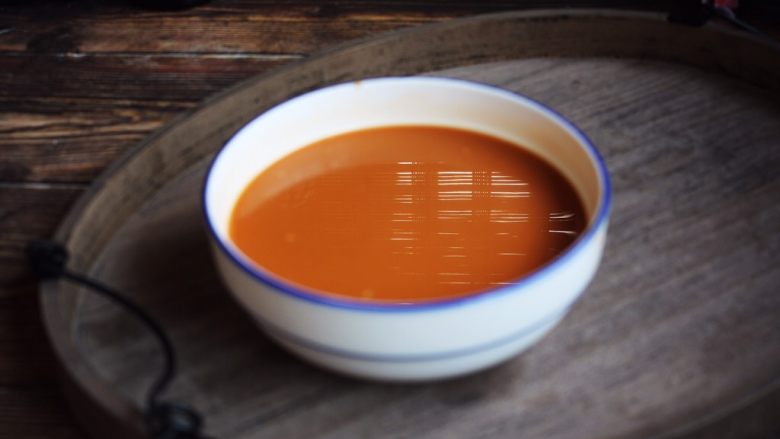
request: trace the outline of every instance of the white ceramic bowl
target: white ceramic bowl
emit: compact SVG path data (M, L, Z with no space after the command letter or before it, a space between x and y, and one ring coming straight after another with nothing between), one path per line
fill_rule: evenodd
M557 324L594 275L605 243L610 202L610 187L606 167L593 145L574 125L544 106L523 96L491 86L454 79L413 77L372 79L328 87L293 98L259 115L229 140L213 161L204 187L203 204L211 235L216 263L225 283L239 301L273 339L300 356L332 370L366 378L405 381L438 379L477 371L508 359L529 347ZM328 136L371 127L408 124L447 126L486 133L527 147L554 164L576 187L589 217L587 228L574 244L554 260L515 284L456 299L414 304L388 304L342 299L297 289L256 265L232 243L227 231L231 212L242 190L263 169L293 151Z

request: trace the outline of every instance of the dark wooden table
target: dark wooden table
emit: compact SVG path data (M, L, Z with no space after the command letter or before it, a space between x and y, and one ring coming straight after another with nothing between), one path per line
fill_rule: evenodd
M112 160L138 141L210 95L237 82L336 44L381 32L454 17L532 7L569 6L629 6L635 8L663 8L672 2L630 1L416 1L368 1L350 0L330 2L247 0L217 0L198 8L175 12L144 11L123 0L51 1L22 2L0 8L0 437L65 439L86 437L71 415L59 390L54 362L38 314L37 286L25 263L23 249L29 240L49 237L71 204ZM703 431L704 437L726 429L740 429L769 418L768 408L779 406L776 401L757 403ZM769 23L769 30L777 33L778 25Z

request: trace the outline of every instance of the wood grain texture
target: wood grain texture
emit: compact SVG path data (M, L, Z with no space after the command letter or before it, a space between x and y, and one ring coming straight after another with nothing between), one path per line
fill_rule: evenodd
M239 81L316 50L374 33L459 16L509 10L519 7L515 1L467 2L438 1L416 2L339 1L326 2L216 1L192 10L176 12L144 11L121 1L101 2L54 1L12 4L0 8L0 135L0 149L0 177L5 181L87 182L123 151L190 105ZM536 0L523 2L522 7L584 6L601 5L653 9L665 9L671 2L579 1Z
M366 35L445 18L514 9L518 2L353 2L327 2L216 1L196 9L179 12L143 11L124 2L26 2L0 7L0 131L1 135L0 178L7 181L87 182L129 146L136 143L190 105L241 80L314 51ZM523 7L559 6L571 2L537 1L524 2ZM631 4L637 8L662 8L667 5L646 1ZM606 3L582 1L581 6Z
M176 13L139 11L125 0L5 1L0 7L0 197L0 256L0 437L67 439L86 437L75 423L56 387L52 359L38 321L37 300L29 296L34 288L21 251L27 239L48 237L84 183L89 181L108 163L141 138L198 102L207 94L265 70L266 66L292 61L306 48L321 48L361 35L457 16L519 8L594 5L627 8L666 8L671 2L611 0L601 1L572 1L538 0L493 2L431 1L339 1L326 4L310 1L214 0L206 7ZM760 399L706 428L695 437L767 437L767 425L780 410L777 397ZM779 37L780 30L758 15L753 22ZM240 32L240 38L225 33L226 24ZM463 399L476 392L458 390Z
M207 96L247 78L261 73L297 57L270 60L266 57L236 57L205 56L196 58L163 56L136 57L106 56L65 57L58 59L55 67L50 59L25 56L0 57L0 82L6 86L0 90L0 173L5 181L89 182L109 163L121 153L175 116L192 107Z
M777 166L778 153L777 55L729 34L695 32L638 17L621 22L614 15L538 14L486 18L430 28L425 38L410 32L348 48L247 83L157 135L103 178L66 220L58 235L78 256L72 264L129 291L169 327L182 359L182 374L172 393L208 413L210 431L225 437L468 437L640 437L694 433L704 420L712 421L739 409L760 417L761 434L773 434L780 425L763 411L746 409L758 393L775 394L780 365L776 263L780 249ZM356 382L314 369L275 349L227 297L212 271L198 213L197 183L211 154L241 123L281 99L327 83L383 74L427 73L444 68L447 74L500 84L523 92L557 108L588 132L605 154L616 189L615 209L605 262L589 292L560 327L526 355L483 374L443 383L418 386L391 386ZM113 312L109 305L59 285L47 284L42 297L49 333L73 381L87 390L82 400L103 406L124 422L126 437L138 437L142 425L136 402L150 377L145 373L155 360L154 348L137 326ZM714 42L739 45L740 51L701 51ZM655 60L688 60L699 69ZM552 42L544 47L534 45L534 38Z
M21 4L4 8L0 29L6 30L0 37L0 51L21 51L41 54L93 52L128 53L182 52L187 53L231 53L304 54L319 50L344 41L383 31L449 18L521 8L616 6L655 10L667 7L671 1L578 1L550 0L455 2L442 0L413 2L405 1L245 1L220 0L190 10L177 12L142 11L121 1L93 2L87 7L77 5L78 2L47 2L46 8Z
M234 57L227 55L206 55L197 57L166 55L132 56L90 54L58 57L55 64L49 57L28 56L8 56L0 58L0 80L5 86L0 94L4 99L35 98L52 98L56 109L57 98L108 99L147 102L163 102L170 101L199 102L207 95L223 89L242 79L253 76L286 62L301 58L294 55L273 57L246 55Z

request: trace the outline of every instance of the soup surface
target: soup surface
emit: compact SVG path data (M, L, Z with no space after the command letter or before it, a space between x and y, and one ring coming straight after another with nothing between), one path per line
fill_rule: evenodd
M586 216L578 195L564 176L545 160L522 148L491 136L457 129L426 126L392 126L352 132L321 140L284 157L258 175L242 193L233 211L229 233L234 243L259 266L294 285L325 294L373 301L414 302L453 298L509 284L541 267L573 243L586 224Z

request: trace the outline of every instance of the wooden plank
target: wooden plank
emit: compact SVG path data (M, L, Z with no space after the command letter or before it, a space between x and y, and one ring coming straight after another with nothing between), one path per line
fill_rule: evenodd
M154 56L140 57L90 55L77 57L54 57L0 56L0 181L75 182L88 182L123 151L209 95L296 58L271 59L252 56L228 57L213 56L191 57Z
M71 98L112 99L111 104L121 107L124 102L141 100L198 102L211 93L222 90L238 81L264 72L271 68L299 58L295 56L276 57L248 55L224 56L219 54L202 56L150 55L146 56L108 55L84 55L38 56L27 54L15 56L0 56L0 98L16 100L8 103L0 103L0 110L11 108L17 109L19 98ZM54 108L49 111L57 111L57 102L53 102Z
M263 1L214 1L196 8L174 12L142 11L123 4L97 2L89 10L64 3L49 3L44 11L31 4L4 8L0 28L6 31L0 35L0 50L34 53L124 52L240 53L295 54L309 53L351 39L407 26L455 17L525 8L572 6L626 6L626 1L558 0L495 1L478 2L468 1L338 1L334 2L296 1L279 2L267 0ZM668 2L641 0L631 3L632 8L662 9Z
M89 182L109 163L123 151L172 118L178 111L135 103L126 106L114 105L92 105L79 103L69 108L70 99L64 100L47 99L43 104L44 108L34 108L20 109L13 112L0 112L0 151L0 180L7 182ZM61 105L63 110L55 111Z

